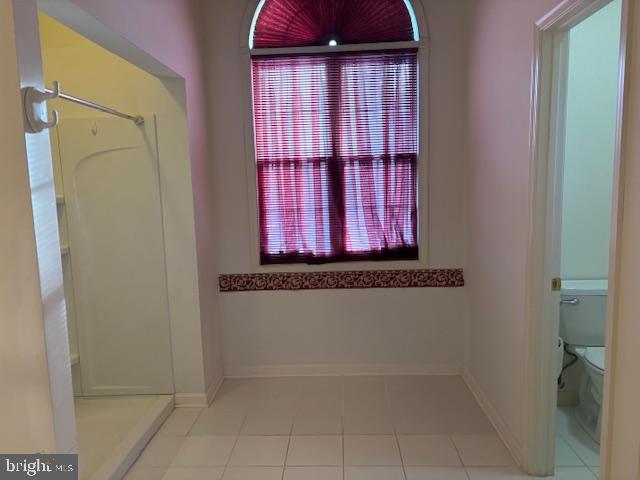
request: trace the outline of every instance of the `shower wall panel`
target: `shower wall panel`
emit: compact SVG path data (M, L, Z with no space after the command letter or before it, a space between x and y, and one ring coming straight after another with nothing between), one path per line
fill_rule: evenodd
M145 116L145 125L139 126L122 119L101 117L66 119L59 125L59 144L68 231L69 258L73 274L73 283L83 395L108 395L173 393L173 385L168 304L155 120L154 116Z

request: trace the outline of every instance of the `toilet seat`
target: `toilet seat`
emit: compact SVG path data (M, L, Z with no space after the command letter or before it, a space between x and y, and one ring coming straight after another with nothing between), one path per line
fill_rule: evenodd
M588 362L590 366L604 373L605 367L605 347L587 347L583 358Z

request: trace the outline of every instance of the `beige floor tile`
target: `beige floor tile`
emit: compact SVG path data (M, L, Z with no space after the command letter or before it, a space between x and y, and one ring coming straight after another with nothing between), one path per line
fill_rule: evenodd
M187 435L193 424L202 411L204 409L196 408L175 408L173 411L164 423L156 435L180 435L182 436Z
M469 480L465 469L461 467L405 467L405 472L407 480Z
M377 411L384 411L390 415L391 411L390 403L387 399L384 391L375 391L375 389L370 392L355 392L345 393L343 406L345 411L356 411L360 410Z
M386 396L387 389L386 384L389 378L385 376L368 376L346 376L343 380L343 390L345 399L357 397L382 397Z
M426 401L421 404L408 405L393 412L393 421L396 433L401 434L424 434L441 435L464 434L483 434L494 433L492 426L480 408L474 402L463 406L430 404Z
M360 407L346 407L343 416L343 427L345 435L359 435L372 434L370 435L390 434L394 434L393 422L389 411L385 409L376 407L374 408L369 408L364 405Z
M401 460L396 439L394 435L364 435L360 436L344 436L344 459L345 465L358 466L388 466L401 465Z
M556 456L555 460L556 466L579 466L581 467L585 465L582 461L563 438L556 438L555 455Z
M171 465L182 444L186 437L174 436L155 436L146 447L135 464L141 467L167 467Z
M337 466L342 465L343 461L342 436L293 436L290 441L286 463L292 466Z
M575 416L575 407L559 407L556 413L556 438L560 438L565 441L580 459L584 465L592 467L596 467L600 465L600 447L585 431L578 422Z
M237 402L241 401L244 399L248 399L252 398L255 392L255 379L249 378L237 378L235 379L225 379L219 390L216 394L215 401L230 399L232 399Z
M283 436L240 436L233 450L229 464L235 466L284 466L289 441L289 437Z
M421 414L413 415L407 412L399 416L395 417L392 422L395 433L403 435L426 434L434 435L451 433L453 432L445 432L443 428L438 427L431 422Z
M229 458L233 464L225 478L260 478L272 476L281 480L287 460L287 480L305 479L324 480L323 475L332 479L341 467L327 465L345 459L351 477L368 475L374 480L380 475L397 475L404 456L407 472L418 480L423 477L428 480L435 475L459 475L461 469L431 463L456 465L451 449L442 438L454 437L464 461L473 466L513 466L512 460L495 435L492 426L459 376L361 376L357 377L328 377L235 379L225 380L211 407L203 409L176 409L142 455L136 469L150 468L153 474L162 473L174 460L185 438L241 435ZM192 464L211 460L210 450L203 446L209 441L202 439L184 448L180 460ZM590 462L598 465L597 453L585 439L577 438L577 448ZM472 468L476 475L485 475L488 470L499 476L516 475L511 468ZM342 450L337 456L335 447L309 447L314 442L327 446L344 432L346 436ZM196 476L208 469L194 468L189 472ZM561 425L558 432L571 432L570 426L563 430ZM572 418L564 410L562 419ZM402 444L402 458L397 444ZM175 472L166 472L170 479ZM294 436L290 446L289 433ZM297 441L297 437L309 439Z
M574 407L558 407L556 411L556 436L565 436L572 431L574 426L579 426L574 416Z
M459 376L428 377L418 377L413 380L403 377L399 380L390 379L389 394L392 414L397 434L471 434L494 433L490 423L480 408L469 390ZM394 386L392 382L400 382Z
M586 466L600 466L600 456L599 445L591 439L587 433L583 430L573 429L571 434L563 437L572 449L584 463Z
M586 467L557 467L556 470L554 480L596 480L597 476L589 469Z
M223 480L281 480L283 475L283 467L227 467L227 468L223 476Z
M403 464L413 466L461 466L462 464L455 447L450 437L437 435L399 435L398 438Z
M224 471L224 467L170 467L162 478L162 480L221 480Z
M343 396L343 377L310 377L302 379L300 394L300 404L310 404L315 405L319 403L328 405L337 403L341 405Z
M297 412L294 419L292 433L294 435L333 435L342 434L343 430L341 408L334 405L320 404L315 405L305 405L300 407Z
M346 466L344 470L344 480L405 480L404 473L402 467L388 466L359 467L351 466Z
M343 480L343 468L334 466L314 467L299 467L295 466L293 467L285 467L285 470L283 480Z
M185 438L183 443L172 464L173 467L195 467L222 466L226 465L236 440L235 436L190 436Z
M254 411L248 413L241 430L241 435L289 435L293 424L294 414L292 410L284 411L278 410L274 411L271 410L267 411Z
M162 479L164 474L166 470L166 467L151 467L139 466L135 465L134 467L130 469L125 476L123 480L158 480Z
M452 396L469 393L465 383L460 376L455 375L447 376L434 375L432 376L424 375L426 376L389 376L386 381L388 394L391 399L400 397L417 396L432 396L436 395L445 396Z
M236 408L220 408L211 407L203 410L193 424L188 435L237 435L242 427L245 417L244 411Z
M280 378L265 378L255 379L255 393L250 403L251 408L263 410L271 410L275 409L295 411L295 407L300 398L301 386L302 379L299 377L282 377Z
M540 477L531 477L523 473L522 471L515 467L476 467L472 468L467 468L467 473L470 480L535 480Z
M454 435L452 438L455 445L465 466L512 466L514 463L507 449L497 435Z

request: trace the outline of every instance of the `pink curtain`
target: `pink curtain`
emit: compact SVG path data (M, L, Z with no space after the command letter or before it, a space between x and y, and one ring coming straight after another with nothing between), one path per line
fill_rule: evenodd
M357 259L417 258L417 60L415 51L389 51L385 52L327 55L257 57L253 59L253 86L262 263L303 262L311 263Z

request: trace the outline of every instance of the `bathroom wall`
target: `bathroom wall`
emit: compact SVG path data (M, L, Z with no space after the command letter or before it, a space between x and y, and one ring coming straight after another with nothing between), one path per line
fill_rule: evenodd
M364 364L374 370L379 366L417 366L457 372L462 362L466 327L466 294L464 289L393 289L357 291L257 292L219 295L221 318L223 325L224 362L227 371L238 371L238 367L259 368L276 365L325 364ZM231 0L203 1L202 29L207 32L205 43L209 100L208 135L211 140L211 159L214 172L215 238L216 258L221 273L242 273L260 270L257 264L251 203L254 186L248 174L250 152L245 149L246 136L251 134L251 117L245 114L245 107L250 102L249 59L241 50L241 32L247 32L251 17L245 14L258 2ZM465 212L463 206L463 175L467 153L466 144L468 25L472 2L465 0L452 1L430 0L424 2L428 28L428 49L422 50L421 61L428 61L427 78L429 98L423 97L424 128L429 128L429 144L423 146L428 164L429 202L422 206L420 222L428 222L428 237L425 242L431 267L464 267ZM275 271L363 268L359 263L320 266L276 267L261 270ZM397 268L398 263L367 265L374 269Z
M467 278L470 304L469 337L465 366L468 374L483 395L496 421L516 455L521 455L525 428L525 301L527 248L529 229L530 158L529 149L531 78L531 64L534 47L534 22L557 4L558 0L517 1L511 0L480 0L476 3L471 34L470 77L470 155L467 176L467 202L469 225L467 249Z
M168 194L172 195L175 209L172 213L177 222L165 228L167 250L174 253L166 258L170 281L176 280L170 287L171 315L180 321L180 327L172 329L172 346L175 360L174 371L178 392L204 392L208 387L211 392L222 376L219 337L219 322L216 310L216 287L217 271L213 256L215 244L213 239L212 194L211 175L207 158L207 141L205 127L204 89L198 40L194 24L194 13L191 3L181 0L115 0L106 2L99 0L72 0L64 3L44 2L40 6L54 16L64 17L65 23L85 28L90 25L89 31L84 33L93 35L97 41L106 42L126 58L128 54L164 75L174 75L162 78L163 87L167 96L173 100L170 106L173 112L186 117L188 124L188 146L191 172L180 169L181 161L167 161L165 166L175 185ZM185 158L183 144L171 141L171 135L159 135L160 142L165 141L164 147L178 158ZM117 40L101 31L105 27L118 34ZM163 63L161 67L149 59L149 55ZM146 110L151 111L158 108L150 105ZM146 93L141 98L150 99ZM179 79L171 70L184 79Z
M617 106L621 0L616 0L570 30L568 83L562 224L561 274L563 279L603 279L608 277L609 243L611 231L611 217L615 132Z

